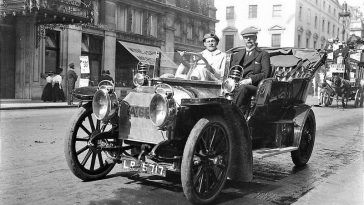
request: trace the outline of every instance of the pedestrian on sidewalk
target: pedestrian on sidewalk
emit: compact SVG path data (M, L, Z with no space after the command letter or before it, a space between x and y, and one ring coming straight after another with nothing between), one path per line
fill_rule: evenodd
M67 100L67 104L70 105L73 103L73 97L72 93L75 87L75 83L77 80L78 76L74 70L74 63L70 63L69 66L69 68L66 75L66 86Z
M111 78L109 70L103 70L102 73L100 80L100 82L103 80L108 80L114 83L114 81L112 77Z
M56 72L56 74L53 78L53 87L52 92L53 98L53 102L61 101L65 102L65 96L62 87L62 78L60 74L61 74L63 70L62 68L58 68Z
M49 71L46 75L48 76L45 78L47 83L46 84L44 88L42 93L41 100L45 101L43 102L52 101L52 85L54 72L53 71Z

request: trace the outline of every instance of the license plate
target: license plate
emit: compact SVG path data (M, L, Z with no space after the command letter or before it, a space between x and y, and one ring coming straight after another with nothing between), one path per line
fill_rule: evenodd
M139 162L135 160L129 159L124 159L121 164L122 165L122 169L126 171L136 171L142 173L152 174L153 175L166 176L166 170L167 170L166 166L160 165L156 163L151 163L140 161Z

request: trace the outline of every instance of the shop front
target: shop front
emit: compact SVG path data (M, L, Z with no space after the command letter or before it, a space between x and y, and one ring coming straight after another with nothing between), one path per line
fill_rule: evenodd
M68 26L74 24L92 22L92 7L91 0L26 0L22 1L12 0L0 1L0 41L1 45L0 52L0 70L1 74L0 87L0 99L40 99L43 87L46 83L41 74L52 72L56 72L60 67L64 70L62 74L63 76L67 68L68 61L76 61L71 56L75 56L72 51L75 39L73 37L81 34L81 30L74 26Z

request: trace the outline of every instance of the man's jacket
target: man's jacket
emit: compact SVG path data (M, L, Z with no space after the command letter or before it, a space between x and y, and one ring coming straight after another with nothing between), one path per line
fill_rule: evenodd
M269 54L265 51L257 47L257 48L253 49L249 57L247 54L246 49L241 50L233 55L232 54L232 59L230 65L232 66L237 65L241 65L244 69L243 76L242 74L241 79L247 78L251 78L252 80L252 85L258 86L259 82L264 79L268 77L270 74L270 58ZM248 58L245 61L244 58Z

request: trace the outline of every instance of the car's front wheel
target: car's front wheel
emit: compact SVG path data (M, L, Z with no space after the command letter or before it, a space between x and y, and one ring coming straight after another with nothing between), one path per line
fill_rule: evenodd
M221 191L226 181L227 175L230 168L232 152L231 137L232 136L225 120L219 117L207 117L199 120L192 129L185 146L182 160L181 171L181 180L184 193L188 200L195 204L204 204L212 202L218 195Z
M91 140L91 136L112 129L112 124L101 126L101 121L96 119L95 115L93 114L91 105L79 108L72 121L69 130L65 139L65 148L64 150L67 163L74 175L83 180L94 180L102 178L111 171L115 164L107 162L106 160L110 152L102 151L101 147L109 146L117 140L116 138L101 139L93 141Z

